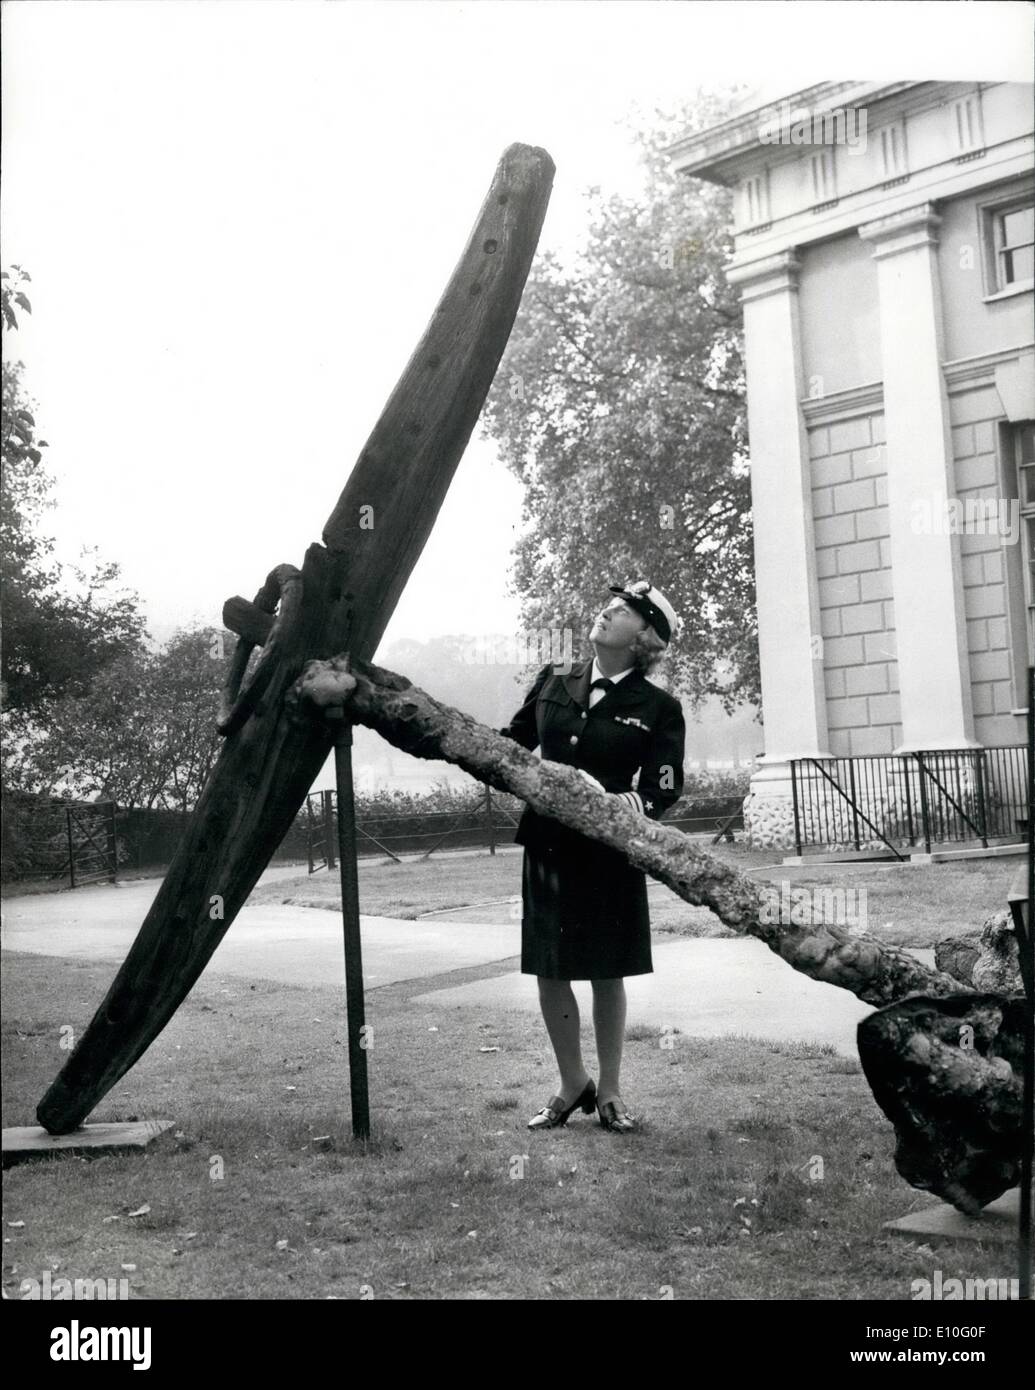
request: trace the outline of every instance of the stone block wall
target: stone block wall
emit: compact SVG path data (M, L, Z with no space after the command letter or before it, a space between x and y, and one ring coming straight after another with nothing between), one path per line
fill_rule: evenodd
M887 485L883 412L879 411L811 427L809 433L811 482L830 751L838 756L889 753L901 737L895 626L888 536Z
M1016 506L1007 502L997 452L997 426L1003 411L996 389L989 384L949 396L956 492L961 502L980 499L993 506L1005 501L1009 505L1001 515L1008 535L997 534L995 527L966 529L960 538L962 576L976 739L989 746L1015 743L1023 739L1023 728L1011 711L1017 703L1010 638L1007 581L1008 546L1024 546L1019 521L1011 535L1009 523L1017 519ZM1004 467L1013 467L1013 460L1003 460Z

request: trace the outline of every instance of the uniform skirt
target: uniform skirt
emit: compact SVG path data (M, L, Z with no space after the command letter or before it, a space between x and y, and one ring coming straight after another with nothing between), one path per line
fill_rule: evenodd
M562 848L525 846L522 877L522 972L552 979L571 980L616 978L653 972L645 874L616 852L585 838L574 844Z

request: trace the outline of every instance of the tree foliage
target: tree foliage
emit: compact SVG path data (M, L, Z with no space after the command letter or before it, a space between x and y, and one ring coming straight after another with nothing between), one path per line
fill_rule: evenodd
M537 258L483 420L507 464L524 483L524 529L516 547L513 577L528 628L574 626L577 646L612 582L648 578L671 599L684 625L669 655L669 678L694 701L714 692L729 712L742 700L757 700L759 691L742 350L742 317L736 292L727 285L723 271L731 251L729 190L698 180L679 179L670 171L666 148L679 136L722 120L732 95L699 97L691 109L674 118L661 116L641 139L645 171L644 189L634 198L589 191L586 238L574 265L548 252Z
M84 695L93 677L119 656L141 649L146 631L137 596L121 587L119 565L99 559L96 548L82 547L83 565L65 566L51 559L55 542L39 530L43 514L52 504L53 477L46 470L43 454L48 442L38 437L34 411L22 384L23 363L11 360L6 340L2 372L2 447L3 485L0 491L0 552L3 632L2 671L5 721L8 737L29 738L31 725L46 721L55 702L68 695ZM22 286L30 277L17 266L0 279L5 340L18 326L18 312L32 312Z
M229 664L228 634L208 627L180 630L156 653L140 650L122 653L95 675L85 695L67 695L57 702L47 735L26 754L22 771L37 791L78 799L115 799L123 809L165 807L186 812L195 805L222 745L216 731L220 693Z

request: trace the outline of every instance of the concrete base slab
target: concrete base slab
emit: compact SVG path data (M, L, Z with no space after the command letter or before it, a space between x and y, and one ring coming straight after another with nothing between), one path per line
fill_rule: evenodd
M781 859L781 865L785 867L809 867L856 863L879 862L899 863L904 866L923 866L928 864L961 860L1007 857L1026 854L1028 846L1017 843L1006 843L973 848L935 849L930 852L905 851L900 858L889 852L850 851L838 853L820 853L788 856Z
M899 1234L919 1235L928 1239L1002 1241L1016 1239L1018 1227L1020 1203L1020 1188L1014 1188L986 1206L979 1217L969 1217L945 1202L884 1224L883 1229Z
M1024 844L1011 843L1007 844L991 845L986 848L933 850L930 854L924 853L915 853L910 856L912 864L942 863L957 860L980 859L1026 855L1028 847Z
M39 1126L17 1126L3 1129L2 1156L4 1168L25 1160L59 1154L69 1155L115 1153L142 1149L173 1125L174 1121L151 1120L132 1122L89 1123L67 1134L54 1136Z
M817 853L806 855L785 857L781 861L781 866L794 867L810 867L818 865L834 865L847 863L890 862L907 862L908 856L899 857L890 851L848 851L844 852Z

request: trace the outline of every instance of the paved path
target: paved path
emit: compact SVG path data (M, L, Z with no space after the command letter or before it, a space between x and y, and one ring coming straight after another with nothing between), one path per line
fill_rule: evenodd
M744 1034L787 1041L802 1040L832 1044L839 1052L855 1056L855 1025L872 1010L845 990L812 981L789 967L757 940L739 939L668 939L654 944L655 974L628 979L629 1022L700 1036ZM413 997L443 1008L509 1009L537 1013L536 983L516 969L520 935L518 924L483 924L467 921L415 921L362 916L364 977L371 989L406 981L421 981ZM159 887L158 879L5 900L2 944L8 950L121 963ZM296 985L320 985L344 979L341 926L337 911L275 905L242 908L208 967L210 974L269 979ZM496 974L459 983L452 972L467 970L481 977L493 963L499 966ZM587 1012L592 989L584 981L574 987ZM262 881L297 874L297 868L268 870ZM931 952L917 951L926 964L933 963Z
M160 885L160 880L137 880L115 885L95 885L67 892L12 898L4 901L2 942L5 950L122 963ZM266 904L241 909L206 969L211 973L305 985L323 984L344 978L341 916L338 911ZM489 925L418 922L361 915L364 979L368 987L433 976L514 957L520 949L518 925ZM259 883L298 875L298 868L268 870Z

